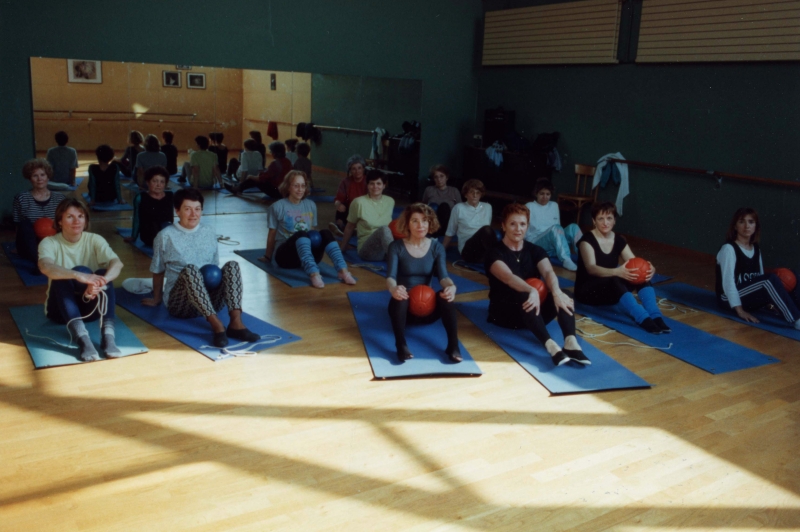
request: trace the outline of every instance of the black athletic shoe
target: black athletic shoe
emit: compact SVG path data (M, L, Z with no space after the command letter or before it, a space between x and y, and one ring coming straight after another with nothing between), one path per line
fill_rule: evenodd
M560 366L565 364L569 362L570 358L562 351L558 351L557 353L551 356L553 362L555 366Z
M568 356L572 360L578 363L585 365L591 365L591 361L587 358L582 350L573 350L564 348L563 350L564 354Z
M236 340L245 341L249 343L256 342L262 338L258 334L254 333L247 328L241 329L233 329L229 326L226 331L228 337Z
M671 333L672 331L670 327L666 324L663 318L660 317L658 318L653 319L653 321L656 325L660 329L662 333Z
M397 347L397 354L399 362L402 363L406 361L414 358L413 355L408 348L407 345Z
M653 334L661 334L662 330L655 322L654 320L648 317L638 325L642 328L647 332Z
M229 342L225 331L220 332L213 332L213 340L212 342L215 347L223 348L227 346Z

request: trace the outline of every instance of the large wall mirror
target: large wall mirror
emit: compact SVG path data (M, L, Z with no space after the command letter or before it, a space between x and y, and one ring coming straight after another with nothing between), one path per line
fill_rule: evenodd
M189 159L187 150L195 148L194 137L220 132L229 151L228 158L237 157L251 130L259 131L266 145L273 140L270 134L280 141L297 138L297 123L315 123L321 132L319 142L310 141L315 186L325 190L320 195L333 196L349 156L357 152L369 160L373 154L376 166L390 173L391 190L413 199L418 192L419 140L413 150L397 148L406 126L420 117L422 83L418 80L395 79L165 64L152 64L57 58L31 58L31 83L33 99L36 156L44 156L49 148L55 146L54 133L65 130L69 136L69 146L77 150L79 159L78 177L85 177L89 165L97 162L95 151L99 145L109 144L120 158L127 147L131 130L154 135L162 142L162 132L168 130L173 133L180 164ZM208 191L205 210L209 214L244 213L265 211L269 204L255 197L238 198ZM378 127L389 133L381 144L380 154L374 153L373 133ZM123 195L136 194L129 185ZM85 180L76 192L86 192Z

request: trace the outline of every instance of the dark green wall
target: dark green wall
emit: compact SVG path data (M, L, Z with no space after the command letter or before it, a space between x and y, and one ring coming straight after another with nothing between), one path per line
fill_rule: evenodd
M1 143L0 148L0 211L7 216L13 195L27 186L20 176L20 167L33 153L29 57L36 56L204 65L411 79L421 80L424 89L419 120L424 124L439 124L443 126L426 130L421 163L425 167L439 161L451 164L458 161L459 147L465 137L473 131L476 90L475 41L482 14L479 0L408 0L403 2L307 0L301 3L285 0L216 2L201 0L189 3L146 0L126 3L102 1L46 2L23 2L8 0L0 2L0 64L4 76L0 88Z
M606 153L619 151L628 159L690 167L800 182L795 164L800 146L800 63L765 63L562 66L483 68L479 77L478 116L482 122L483 110L501 105L516 112L517 129L530 138L541 132L562 132L561 150L566 169L553 180L561 191L574 185L572 164L593 162ZM713 178L631 167L631 194L624 202L624 214L618 227L623 232L661 242L716 254L734 209L748 204L761 213L766 264L800 265L800 190L724 181L720 190L715 189ZM486 2L490 9L519 7L526 2ZM601 197L614 200L617 189L601 191Z
M373 130L378 126L393 134L402 133L401 125L404 121L419 120L422 103L422 83L418 80L314 74L312 78L312 121L316 124L366 130ZM312 157L315 165L342 171L348 158L357 153L368 159L370 154L372 139L371 135L326 130L322 132L322 141L320 145L312 145Z

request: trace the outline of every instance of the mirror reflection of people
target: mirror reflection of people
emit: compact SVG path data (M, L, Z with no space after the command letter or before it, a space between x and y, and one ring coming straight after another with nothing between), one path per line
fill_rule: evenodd
M284 198L272 204L268 212L268 234L265 255L259 259L266 263L274 259L279 267L288 269L301 268L309 276L311 285L317 288L324 288L324 283L318 265L324 254L328 255L338 273L339 280L352 286L357 282L350 273L337 243L329 230L319 230L321 243L313 248L309 233L317 224L317 206L309 197L310 191L307 177L304 173L293 170L287 174L280 188Z
M124 153L122 158L119 162L121 171L125 177L132 177L136 176L136 161L138 154L146 150L142 145L144 139L143 134L133 129L129 134L128 141L129 144Z
M75 61L73 64L73 74L76 79L81 79L92 80L97 79L97 75L95 62L91 61Z
M119 178L119 166L114 160L114 150L108 145L104 144L97 147L96 152L98 163L90 165L88 169L88 191L90 199L90 205L97 203L108 203L112 202L120 204L125 203L122 197Z
M655 267L649 262L650 268L643 283L638 283L636 271L625 267L625 263L635 256L625 239L613 231L617 216L616 206L611 202L593 203L591 211L594 228L583 236L579 242L579 258L575 286L575 294L577 301L589 305L619 305L622 311L629 315L641 328L652 334L672 332L663 319L650 281L655 273ZM632 292L638 292L641 306L636 300Z
M346 165L346 170L347 176L340 184L334 200L335 214L335 220L328 225L333 234L337 236L343 236L342 232L347 223L349 207L356 198L367 194L367 185L365 180L366 172L366 162L362 156L356 154L349 158Z
M497 244L497 238L495 231L491 228L492 214L492 208L491 204L480 201L485 192L485 188L482 182L476 179L471 179L464 183L462 191L466 201L456 204L451 213L443 244L446 248L450 243L452 237L457 236L459 253L464 261L474 263L483 263L487 252Z
M45 158L30 159L23 165L22 172L23 177L31 182L31 190L19 193L14 198L12 206L12 218L16 228L16 245L17 253L22 257L34 263L38 262L38 250L39 240L34 229L34 224L43 217L54 221L57 207L66 197L62 194L48 189L49 178L54 174L52 168Z
M237 169L236 173L239 180L245 180L249 177L253 177L257 178L263 169L263 162L261 154L257 150L257 142L251 138L244 141L244 149L240 156L240 164Z
M753 323L759 323L758 319L750 313L770 305L777 309L788 323L792 324L794 328L800 330L800 286L795 286L794 291L788 292L777 274L765 274L759 245L761 228L758 214L753 208L739 208L734 214L727 231L726 242L721 248L716 257L716 285L717 301L721 308L734 312L743 320ZM800 277L800 268L792 271L796 277Z
M301 142L297 146L297 159L293 165L293 169L304 172L308 177L309 185L313 190L313 178L312 173L313 171L312 164L309 157L311 151L309 143Z
M66 324L72 339L77 342L80 352L79 357L84 361L100 360L99 355L89 336L85 323L100 319L101 339L101 349L107 358L116 358L122 355L115 342L115 295L113 282L118 276L123 266L118 256L100 235L89 233L89 213L87 207L78 199L68 198L60 203L55 214L56 235L43 239L39 245L39 269L49 280L45 306L47 318L57 323Z
M549 179L543 178L536 181L534 191L535 201L526 204L531 214L526 240L543 248L549 256L560 260L564 268L570 271L577 271L577 266L572 259L571 255L573 248L577 254L577 242L582 238L582 233L577 224L569 224L566 228L562 228L558 203L550 200L555 190L552 183Z
M139 237L143 244L149 247L153 246L156 235L166 226L172 224L174 217L173 192L165 189L169 178L168 171L162 166L152 166L144 173L145 189L136 196L133 202L133 216L131 236L124 239L127 243L135 243Z
M502 212L503 239L486 254L485 265L490 287L488 321L501 327L530 330L547 351L554 365L559 366L572 360L588 366L591 362L584 354L577 340L574 312L574 303L569 294L561 290L549 259L542 248L525 240L530 214L526 206L519 204L509 204ZM564 338L563 350L550 336L546 325L556 318ZM537 290L525 281L532 278L542 279L548 289L548 296L542 301Z
M426 187L422 197L421 202L431 206L435 210L440 227L440 232L436 236L440 236L448 226L452 210L457 204L461 203L461 193L457 188L447 185L451 172L446 166L438 164L430 168L429 177L434 185Z
M347 222L340 245L343 252L347 249L354 230L358 236L357 249L358 256L363 260L372 261L385 260L390 244L395 240L389 225L392 221L392 216L395 204L394 199L383 194L388 182L386 176L378 170L370 170L366 176L367 194L354 199L348 210Z
M210 289L206 287L201 268L207 265L217 266L219 261L216 233L211 227L201 223L204 199L200 191L193 188L183 188L174 193L173 206L179 222L169 225L158 233L153 244L154 253L150 268L153 275L153 298L144 298L141 304L154 307L163 303L171 316L182 319L202 316L207 320L213 333L212 344L221 348L227 346L230 338L247 342L254 342L260 339L258 335L248 330L242 322L242 297L244 288L238 263L234 261L227 262L221 269L221 281L216 288ZM216 315L226 305L231 322L226 327Z
M216 154L209 151L209 139L204 136L197 136L195 139L197 150L190 150L190 160L188 163L190 170L189 181L194 188L211 188L216 184L222 187L222 182L221 175L218 164L218 158Z
M447 337L445 353L452 362L462 362L457 333L457 314L453 303L456 293L456 287L450 278L446 268L445 249L437 240L427 237L438 229L438 221L434 212L428 205L417 203L406 208L398 219L397 230L407 236L403 239L399 239L390 244L387 262L387 288L392 296L388 308L394 334L398 360L402 362L414 358L405 340L406 323L432 323L441 318ZM443 288L435 297L435 309L432 314L423 318L415 316L409 312L409 291L419 285L430 285L434 273Z
M208 134L211 144L209 148L209 151L216 154L218 158L218 163L220 174L226 173L227 168L228 147L223 143L224 138L224 134L220 132L213 132Z
M166 154L161 151L161 147L157 137L152 134L148 134L144 140L145 151L138 153L135 164L137 182L140 188L146 187L144 176L145 172L150 168L156 166L166 167L168 163Z
M170 176L177 174L178 170L177 163L178 149L173 145L174 137L173 131L165 130L160 134L164 142L159 149L167 158L166 168Z
M55 134L55 139L57 146L49 148L45 157L53 169L53 175L51 181L55 183L63 183L71 186L75 186L76 171L79 165L77 153L75 149L67 146L69 139L68 133L60 131Z
M270 152L274 159L272 163L263 171L259 173L258 177L248 177L235 186L225 184L225 188L236 195L249 188L257 188L275 200L283 197L279 189L285 177L292 169L291 163L285 156L285 147L283 143L279 141L274 141L268 147Z

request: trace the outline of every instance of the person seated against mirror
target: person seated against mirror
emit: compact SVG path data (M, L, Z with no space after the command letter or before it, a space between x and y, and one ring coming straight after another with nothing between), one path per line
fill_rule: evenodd
M160 166L155 166L147 169L144 175L146 190L137 194L133 202L133 216L131 236L123 239L129 243L135 243L138 237L147 247L152 247L157 234L166 226L172 224L174 216L173 197L173 192L165 189L169 178L167 168Z
M348 159L346 166L346 177L340 184L334 199L335 215L335 220L329 224L329 228L335 236L343 236L342 231L347 223L349 210L351 204L356 198L367 194L367 184L365 180L366 170L366 162L361 155L355 154Z
M88 232L90 218L88 208L78 199L66 198L58 206L55 213L56 235L44 238L39 245L39 269L49 279L45 305L46 318L60 324L66 324L72 340L76 341L80 350L79 358L84 361L100 360L99 355L89 336L85 323L100 319L101 348L107 358L116 358L122 355L115 342L115 294L113 282L122 270L123 263L105 240L100 235Z
M525 205L513 203L506 206L502 213L503 239L488 251L485 261L485 267L489 281L489 307L487 321L501 327L513 329L528 329L546 349L554 365L559 366L572 360L585 365L591 364L577 341L573 301L568 293L561 290L556 276L545 251L540 247L525 240L530 213ZM551 337L546 325L556 318L564 338L563 350ZM525 281L534 278L543 282L549 290L546 298L542 300L537 289Z
M439 233L433 236L441 236L445 231L449 224L452 209L462 201L460 192L456 187L446 186L451 174L449 169L445 165L434 165L429 172L429 178L434 184L425 188L421 202L426 204L432 207L436 213L440 228Z
M163 152L167 159L167 163L165 167L170 176L177 174L178 172L177 160L178 152L177 148L173 145L174 133L168 130L164 130L161 135L164 142L159 149Z
M138 187L143 188L146 186L144 174L148 168L155 166L167 167L167 155L163 153L157 137L152 134L148 134L144 141L145 151L138 154L135 164Z
M224 138L224 134L220 132L213 132L208 134L211 144L209 151L216 154L218 158L218 164L220 173L223 174L227 172L227 166L228 148L223 142Z
M290 161L292 163L293 167L297 160L298 156L296 150L298 143L298 139L294 138L290 138L285 141L286 151L286 156Z
M486 253L497 244L497 235L491 227L492 215L492 208L491 204L479 201L485 193L485 188L482 182L476 179L471 179L464 183L461 190L466 201L456 204L451 213L450 218L443 242L445 249L450 243L452 238L456 235L458 242L458 250L463 260L472 263L483 263Z
M260 132L255 130L249 132L249 137L256 142L256 146L255 151L259 152L262 157L263 164L266 165L267 156L266 158L267 148L263 141L262 136Z
M14 198L12 206L12 220L15 225L16 231L15 236L17 255L36 264L39 258L38 253L38 247L41 239L37 236L34 226L38 220L44 218L54 222L57 207L66 198L62 193L48 190L49 179L53 174L53 169L47 160L43 158L36 158L28 161L23 165L22 172L23 177L31 183L31 190L18 193ZM54 228L54 224L48 224L49 228ZM38 267L35 273L39 274Z
M317 206L309 197L310 189L307 176L302 172L294 170L287 174L279 189L285 198L272 204L268 211L268 234L265 255L258 260L269 263L273 258L279 267L289 269L301 268L309 276L311 285L318 289L325 287L318 265L325 253L329 256L342 282L353 286L357 282L349 272L338 244L329 230L319 230L320 242L314 247L309 233L317 226Z
M197 150L189 150L190 157L190 161L184 164L185 173L189 176L189 181L192 187L197 188L211 188L218 184L222 188L221 174L219 168L217 155L209 151L209 139L201 135L194 138L196 144Z
M260 339L258 335L248 330L242 322L242 297L244 289L239 264L231 260L218 269L219 257L215 229L201 223L204 199L200 190L193 188L183 188L174 193L173 206L179 222L166 227L155 236L153 248L154 252L150 267L153 277L153 298L144 298L141 303L146 306L157 306L163 302L171 316L182 319L202 316L208 321L213 333L212 345L221 348L227 346L230 338L247 342L254 342ZM217 268L218 282L217 287L207 287L202 268L208 265ZM229 326L225 327L216 314L226 305L230 318Z
M267 194L270 198L279 199L283 197L279 189L286 175L292 170L292 166L290 162L285 156L285 145L279 141L274 141L268 146L270 152L274 159L270 165L255 178L249 177L245 179L235 186L225 184L225 188L234 194L239 195L244 190L251 188L259 188L263 193Z
M124 176L129 177L136 177L136 160L139 153L146 151L143 145L144 137L141 133L133 129L129 134L128 141L128 146L125 151L122 158L118 161L120 169Z
M240 164L236 172L236 177L241 181L251 177L257 177L263 169L263 162L261 154L256 150L257 144L255 140L251 139L244 140L244 150L241 154L240 159Z
M90 206L99 203L112 203L124 204L125 202L122 197L119 175L120 170L119 165L115 162L114 151L109 145L104 144L97 147L95 154L99 164L93 164L88 167L88 191L90 199Z
M57 183L62 183L71 186L75 186L76 175L76 171L79 165L78 160L77 151L73 148L67 146L69 139L68 133L59 130L55 135L55 139L57 146L49 148L45 157L53 170L53 176L50 182Z
M312 163L309 158L311 150L310 145L304 141L297 144L297 159L293 165L293 169L304 172L308 176L309 187L313 190L313 179L312 175L313 167Z
M446 266L444 247L436 240L428 237L438 229L438 221L434 212L428 205L417 203L406 208L398 219L397 231L407 236L402 239L395 240L389 247L387 262L387 288L392 296L388 308L393 330L398 359L401 363L414 357L405 340L406 323L432 323L441 318L447 337L446 354L451 361L457 363L462 361L457 332L457 314L453 303L456 293L456 286L450 278ZM409 292L418 285L430 285L435 273L443 289L435 296L435 310L425 318L410 314Z
M357 235L357 253L361 259L369 261L382 261L385 257L390 245L395 239L389 226L391 222L395 203L393 198L382 193L388 184L388 179L380 170L370 170L366 176L367 194L354 199L349 208L347 222L340 245L342 252L346 250L354 231Z
M535 201L526 204L530 212L530 219L526 240L543 248L551 258L556 258L561 261L564 268L570 271L577 271L577 266L570 255L574 251L577 255L577 242L582 238L582 233L578 225L574 223L562 229L558 203L550 200L555 191L552 182L546 178L542 178L536 181L534 189Z

